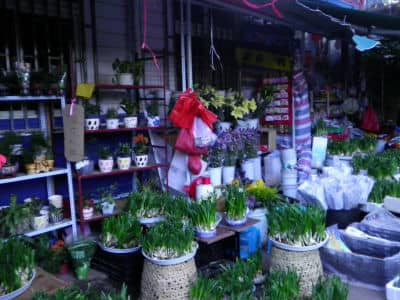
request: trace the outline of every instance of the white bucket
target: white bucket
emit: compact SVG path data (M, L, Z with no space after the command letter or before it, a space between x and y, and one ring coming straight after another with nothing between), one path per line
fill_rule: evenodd
M253 162L250 160L246 160L242 162L241 167L242 170L244 174L245 178L246 178L252 181L253 179L254 181L254 175Z
M258 156L257 157L250 159L252 161L253 165L253 180L257 181L258 180L262 179L261 162L261 158L262 157Z
M280 184L281 180L281 174L282 164L280 158L279 151L274 151L269 155L265 157L264 156L264 161L263 178L266 184L267 185L272 186L276 186Z
M231 184L234 179L235 175L235 166L224 166L222 169L222 176L223 184Z
M288 186L295 185L297 184L298 174L297 170L291 170L283 169L282 174L282 185Z
M214 168L208 168L208 174L209 174L212 186L220 186L222 183L222 167L218 167Z
M295 200L297 193L297 185L282 185L281 190L282 188L283 195L288 196L286 197L294 198Z
M262 245L266 244L267 240L268 228L267 216L266 215L269 211L265 208L257 208L259 209L252 210L249 212L248 217L259 220L261 222L259 222L254 225L253 226L259 229L262 243Z
M289 165L291 166L296 165L297 161L297 157L295 149L291 148L289 149L287 149L281 150L281 159L284 167L288 166Z

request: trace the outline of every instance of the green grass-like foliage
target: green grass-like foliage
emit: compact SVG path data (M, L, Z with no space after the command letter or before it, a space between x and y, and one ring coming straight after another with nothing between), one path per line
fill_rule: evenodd
M387 150L379 154L371 154L363 157L359 156L354 157L352 164L354 169L355 173L357 173L361 170L367 170L369 175L377 179L382 179L390 176L396 173L397 169L400 165L400 149L390 149L392 150Z
M190 218L190 211L191 201L184 197L180 196L175 197L175 198L171 195L167 193L165 193L163 199L166 215L183 221L188 222Z
M239 186L234 185L230 185L224 188L223 193L225 200L227 215L228 218L232 220L239 220L244 218L246 214L247 210L247 192Z
M316 206L308 206L304 207L298 204L286 204L281 206L280 206L270 212L269 219L269 225L271 237L272 237L276 240L289 245L296 246L308 246L317 244L321 242L326 238L325 225L325 212L320 208Z
M169 199L170 195L154 191L148 187L144 187L143 189L137 192L131 193L129 197L129 203L128 208L130 213L134 216L141 218L147 218L156 217L164 214L167 201L164 200Z
M215 225L217 220L217 213L216 204L217 196L214 194L205 199L200 202L193 202L191 205L191 215L193 226L203 231L210 231L215 229Z
M105 220L102 224L101 241L105 246L111 248L124 249L136 247L139 245L141 239L142 233L142 229L141 225L137 219L126 214L122 214Z
M127 287L124 283L119 293L107 293L101 292L95 289L90 287L86 290L82 290L77 286L75 285L57 290L54 294L51 295L43 291L39 291L33 294L32 300L129 300L131 299L127 292Z
M384 197L386 196L390 196L400 198L400 183L396 181L393 181L381 179L376 181L372 190L369 196L369 201L372 202L379 203L383 203Z
M356 153L370 153L374 151L376 146L376 139L369 137L364 137L364 138L345 141L339 141L329 140L328 145L328 153L332 155L341 155L350 156Z
M14 238L3 243L0 242L0 296L9 293L18 289L25 284L32 278L35 266L34 255L34 251L24 243L21 241Z
M320 279L313 289L312 296L312 300L346 300L349 292L349 288L347 284L344 284L338 276L330 276L332 277L320 278Z
M189 299L192 300L219 300L223 298L223 294L224 292L219 283L217 280L203 277L199 277L196 281L191 287L189 295Z
M10 196L10 207L0 210L0 238L8 238L16 235L21 234L25 231L29 230L29 221L31 214L31 210L27 204L17 204L17 199L15 195Z
M298 299L300 292L300 288L299 277L296 272L292 271L273 271L268 276L263 299L268 300L289 300Z
M170 218L159 223L150 229L144 237L142 245L144 252L151 257L161 259L167 259L180 257L193 252L195 244L194 241L194 232L191 227L183 225L182 221Z

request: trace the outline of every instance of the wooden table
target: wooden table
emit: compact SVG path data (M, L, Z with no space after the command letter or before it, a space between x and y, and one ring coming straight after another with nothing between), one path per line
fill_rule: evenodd
M196 240L199 242L209 245L217 242L227 238L235 235L235 232L227 228L221 226L217 226L217 231L216 236L208 238L204 238L196 237Z

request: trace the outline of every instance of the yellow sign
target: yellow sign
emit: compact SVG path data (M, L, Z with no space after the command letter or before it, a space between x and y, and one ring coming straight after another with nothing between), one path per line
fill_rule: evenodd
M95 84L89 83L81 83L77 85L76 92L76 96L81 98L88 99L92 98L93 92L94 92Z
M263 68L276 70L289 72L292 71L293 62L292 58L287 56L279 55L268 52L261 51L241 48L236 48L236 60L240 66L250 66Z

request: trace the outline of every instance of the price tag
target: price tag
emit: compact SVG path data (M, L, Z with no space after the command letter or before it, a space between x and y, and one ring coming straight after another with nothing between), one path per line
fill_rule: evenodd
M70 114L70 106L72 105L67 105L63 112L64 134L64 155L68 161L75 162L83 160L84 156L84 110L81 104L74 104L73 114Z

